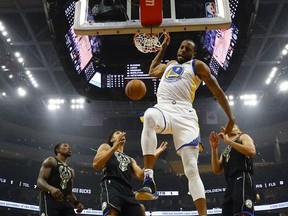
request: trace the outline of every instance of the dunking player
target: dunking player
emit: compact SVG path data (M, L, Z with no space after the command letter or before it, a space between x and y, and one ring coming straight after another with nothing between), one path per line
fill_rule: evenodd
M156 133L167 134L172 134L175 148L177 152L181 157L184 168L184 171L189 183L189 189L197 209L200 215L207 215L207 211L205 193L204 187L198 171L197 161L198 161L200 137L199 133L198 117L192 105L195 95L195 91L203 80L225 112L229 120L227 124L225 133L230 132L234 124L234 117L231 112L229 104L223 91L220 87L216 79L211 73L209 67L203 62L199 60L193 59L196 52L196 44L191 40L184 40L179 47L176 60L170 61L166 64L162 64L161 60L170 41L170 37L168 33L164 33L165 37L160 50L150 65L149 74L151 76L161 78L157 93L157 103L154 107L147 109L144 115L144 119L141 142L144 159L145 175L143 187L136 193L136 198L140 200L146 200L153 199L156 188L153 178L153 172L154 156L157 143Z
M40 196L39 209L40 207L39 215L52 216L74 216L75 214L73 206L77 209L77 213L81 213L84 208L83 204L80 203L75 196L72 191L73 186L74 170L67 165L67 160L71 155L71 149L68 143L60 143L55 146L54 151L56 157L49 157L43 161L42 165L40 169L39 174L37 181L37 186L41 189Z
M237 125L235 125L230 133L226 134L222 132L218 134L213 131L210 135L209 140L211 147L211 161L213 172L216 174L220 174L224 170L225 177L227 185L224 197L224 201L222 207L222 215L225 216L237 215L242 216L246 215L253 216L254 214L254 204L257 197L255 190L255 187L253 175L253 157L256 153L255 146L253 140L249 135L242 132ZM227 146L219 158L218 154L218 148L220 137Z

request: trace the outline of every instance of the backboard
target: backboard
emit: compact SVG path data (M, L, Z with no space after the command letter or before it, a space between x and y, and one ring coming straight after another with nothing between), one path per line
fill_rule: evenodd
M158 26L148 27L143 27L139 19L134 19L131 15L132 1L126 1L127 5L124 5L128 19L124 21L119 21L95 22L95 20L91 19L91 14L88 13L91 11L91 2L89 5L89 0L80 0L76 3L75 10L74 24L73 29L77 35L110 35L125 34L146 33L174 32L178 32L201 31L217 29L226 29L230 27L231 23L231 19L229 5L229 0L217 0L209 2L207 0L206 13L203 17L191 18L192 17L184 18L178 18L178 13L175 9L178 1L183 1L181 0L165 0L165 4L169 1L170 17L163 17L162 23ZM194 4L194 1L190 0L188 4ZM149 0L149 2L153 4L154 0ZM149 16L153 16L153 14L148 14ZM140 5L138 10L141 10Z
M73 0L56 1L46 0L47 16L49 26L53 35L53 42L60 58L65 71L80 95L95 100L128 100L124 87L130 79L141 79L145 84L147 89L146 96L141 100L154 101L159 79L149 76L148 72L150 63L156 54L139 52L136 45L132 42L135 35L152 33L158 35L158 39L163 40L163 31L169 32L172 39L163 59L163 64L175 58L175 54L183 39L192 39L197 45L196 58L202 60L208 65L224 91L228 87L231 80L239 67L249 41L251 30L251 24L255 15L255 2L250 0L229 0L229 7L226 0L162 0L163 10L163 18L160 25L156 24L148 27L143 27L139 19L139 2L147 1L145 0ZM210 96L203 85L198 90L198 96ZM146 0L152 3L154 0ZM149 10L148 16L152 15ZM229 13L231 17L226 17Z

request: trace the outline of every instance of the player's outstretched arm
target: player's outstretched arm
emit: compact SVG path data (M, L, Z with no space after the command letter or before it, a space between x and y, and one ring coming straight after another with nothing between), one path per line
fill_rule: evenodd
M143 180L144 178L144 168L142 169L138 166L137 162L132 158L131 159L133 163L132 164L133 175L136 179ZM165 140L164 143L163 141L157 149L156 148L155 155L155 161L156 161L160 154L166 150L167 148L168 143Z
M204 81L208 88L214 96L226 114L228 118L228 122L225 127L225 134L231 132L235 122L235 118L233 114L232 113L231 109L225 94L219 85L219 84L216 78L212 75L209 67L203 62L199 60L197 60L195 64L197 76L198 75L202 81Z
M149 75L153 77L161 78L166 68L166 64L162 64L161 61L163 57L167 47L169 45L170 41L170 37L168 33L164 32L163 34L165 38L161 45L161 48L155 57L152 61L150 65L149 71Z
M209 141L211 148L211 164L213 173L217 174L221 174L222 170L221 159L218 159L218 152L219 140L220 138L217 133L213 132L211 132L209 137Z

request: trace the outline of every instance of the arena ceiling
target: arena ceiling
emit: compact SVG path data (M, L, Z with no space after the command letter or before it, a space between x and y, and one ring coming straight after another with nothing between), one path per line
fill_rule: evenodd
M11 93L6 96L0 95L0 115L3 120L34 128L45 130L40 121L46 121L52 116L47 116L47 99L51 97L70 98L79 96L65 73L53 46L46 18L42 1L36 0L1 0L0 5L0 20L5 26L11 37L13 44L7 44L4 37L0 37L0 62L9 65L9 71L0 70L0 91L13 92L19 82L25 81L29 88L28 96L20 99ZM265 106L265 111L275 117L281 114L282 120L287 118L288 97L278 92L276 82L269 86L264 83L274 65L282 68L278 81L287 75L287 68L288 62L287 57L281 57L281 52L288 42L288 0L260 0L251 40L240 67L225 93L238 95L248 93L259 93L263 101L261 105ZM65 121L72 118L83 122L83 118L86 124L99 125L105 120L113 124L117 123L117 127L122 125L117 118L121 117L124 122L126 117L142 112L151 103L132 103L128 101L87 101L85 114L81 116L67 112L66 115L59 116L60 121ZM22 67L31 71L39 86L35 88L31 84L25 74L21 73ZM14 50L20 51L24 57L25 65L18 64L13 55ZM199 111L207 109L207 99L197 101ZM17 80L12 81L8 78L9 74L14 74ZM66 130L67 132L72 126L69 120ZM85 132L84 135L90 136L94 132ZM242 110L238 112L244 115L246 111ZM60 131L65 132L62 127L58 127ZM141 134L136 132L137 136Z

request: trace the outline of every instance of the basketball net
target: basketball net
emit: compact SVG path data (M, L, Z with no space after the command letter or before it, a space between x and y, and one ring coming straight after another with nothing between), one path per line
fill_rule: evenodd
M141 0L140 1L140 5L139 16L141 21L141 25L144 27L150 27L151 29L151 33L141 33L139 32L135 34L133 40L136 47L140 52L147 53L155 52L159 51L161 47L161 43L160 42L157 34L152 33L152 27L157 26L159 26L162 22L163 17L162 16L162 0L153 1ZM150 15L153 14L153 16Z
M134 44L139 51L143 53L148 53L155 52L159 51L161 47L161 43L160 42L157 34L151 33L136 33L133 38Z

